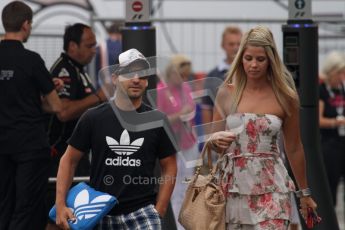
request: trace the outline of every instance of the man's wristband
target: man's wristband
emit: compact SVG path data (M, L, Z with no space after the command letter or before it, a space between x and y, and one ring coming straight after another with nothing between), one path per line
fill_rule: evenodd
M295 193L298 198L307 197L311 196L311 192L310 188L304 188L306 189L302 189L295 192Z

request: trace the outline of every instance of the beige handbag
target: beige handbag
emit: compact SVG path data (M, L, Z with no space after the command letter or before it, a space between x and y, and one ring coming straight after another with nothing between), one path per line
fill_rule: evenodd
M202 151L201 160L203 161L205 153L207 152L209 169L210 169L210 173L206 176L200 175L201 166L199 166L186 191L178 219L182 226L187 230L225 230L225 206L226 200L221 188L215 175L217 171L217 167L212 165L211 153L209 143L206 142Z

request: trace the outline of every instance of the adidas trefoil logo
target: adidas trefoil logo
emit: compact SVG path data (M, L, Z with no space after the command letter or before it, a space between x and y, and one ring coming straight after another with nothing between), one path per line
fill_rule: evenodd
M120 139L120 143L119 143L114 139L112 137L106 136L106 141L110 149L117 154L115 158L111 158L109 157L105 159L105 165L110 166L118 166L123 167L121 166L130 167L140 167L141 165L141 160L139 159L135 159L129 156L133 154L138 151L143 144L144 140L144 138L139 138L135 140L131 143L128 131L125 129L122 133Z
M89 192L85 189L81 191L80 191L76 197L74 203L74 209L72 209L73 212L76 217L76 221L72 223L75 224L79 221L92 218L99 214L102 210L107 204L107 202L111 199L111 195L101 195L96 197L90 202Z
M120 139L120 143L119 143L114 139L112 137L106 136L106 141L111 150L115 152L116 154L121 155L127 155L127 156L131 155L140 149L140 148L143 144L144 140L144 138L139 138L130 143L130 139L128 131L125 129L122 133Z

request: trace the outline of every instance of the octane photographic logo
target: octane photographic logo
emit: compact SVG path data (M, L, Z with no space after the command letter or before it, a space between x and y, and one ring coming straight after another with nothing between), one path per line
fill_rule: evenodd
M111 198L111 196L109 195L102 195L95 197L91 202L89 192L85 189L84 189L78 193L75 199L73 208L71 208L73 212L76 217L76 221L72 222L73 225L78 223L79 221L79 224L84 220L92 218L98 215L107 204Z
M130 141L130 137L128 131L125 129L122 133L119 142L114 139L114 138L107 136L106 137L106 141L110 149L118 155L120 155L115 158L106 158L105 163L106 165L111 166L124 166L137 167L141 166L141 160L139 159L131 159L129 156L133 154L139 150L143 144L144 140L144 138L139 138L135 140L131 143Z

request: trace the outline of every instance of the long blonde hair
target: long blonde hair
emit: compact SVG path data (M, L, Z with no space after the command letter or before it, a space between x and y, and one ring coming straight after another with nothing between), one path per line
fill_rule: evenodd
M233 112L237 108L247 81L247 77L244 70L242 60L245 49L249 45L256 46L264 48L269 60L268 75L267 77L270 79L271 85L279 103L287 115L291 115L290 110L291 106L298 107L299 103L298 96L292 76L283 63L278 54L272 32L267 27L259 25L247 31L242 39L240 47L229 72L225 80L224 85L229 84L234 84L235 88L233 93L231 109Z

